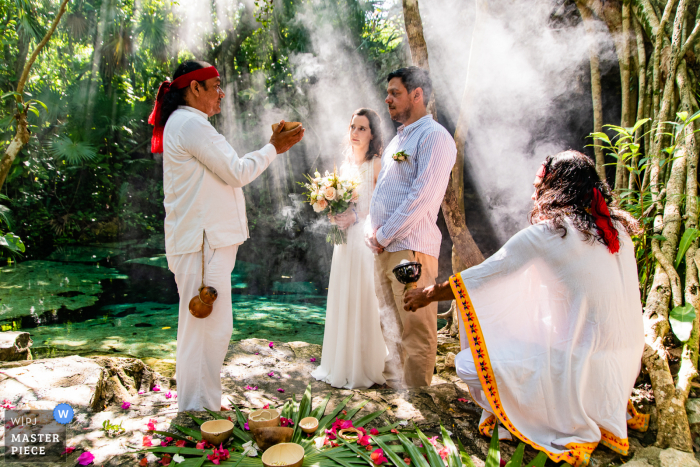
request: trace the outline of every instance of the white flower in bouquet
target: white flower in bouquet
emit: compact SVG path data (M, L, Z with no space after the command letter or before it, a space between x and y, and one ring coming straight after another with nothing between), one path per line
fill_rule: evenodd
M316 200L321 200L325 199L325 197L321 190L318 190L314 195Z
M335 199L336 194L336 190L333 186L328 186L323 189L323 193L326 199L327 200L331 201Z
M337 190L337 194L341 199L344 196L347 191L346 189L341 187Z

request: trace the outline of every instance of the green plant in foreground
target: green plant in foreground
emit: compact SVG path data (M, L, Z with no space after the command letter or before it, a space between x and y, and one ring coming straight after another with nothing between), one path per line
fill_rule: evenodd
M459 439L456 446L447 429L441 425L442 442L438 442L436 437L428 439L417 427L397 428L408 423L401 422L376 428L368 435L369 441L367 447L355 441L349 441L338 438L318 448L335 419L351 421L354 427L362 428L382 415L384 410L374 412L352 420L368 401L363 401L357 406L344 412L345 407L354 394L345 398L326 415L326 410L331 394L327 395L318 406L312 407L311 385L308 385L300 401L296 402L294 397L279 408L282 417L289 418L294 422L293 442L303 446L305 451L303 467L375 467L379 465L398 467L474 467L474 463ZM218 461L221 466L262 467L261 453L253 458L243 454L243 445L253 439L245 427L246 418L236 406L232 404L235 410L234 429L228 448L232 451L228 459ZM207 457L213 455L213 449L199 449L190 447L164 446L138 451L159 454L180 455L186 459L177 466L190 467L200 467L204 465L215 465ZM154 433L180 441L195 443L202 441L200 430L172 424L177 433L155 431ZM501 456L498 437L498 425L494 428L485 467L500 467ZM311 415L320 421L316 432L306 437L299 426L299 421ZM505 467L523 467L525 444L521 442ZM526 467L544 467L547 456L541 451ZM214 419L227 419L222 413L206 410ZM198 426L205 422L196 416L186 413ZM381 449L379 457L372 455ZM568 463L561 467L570 467Z
M126 431L122 426L122 422L119 423L119 425L113 424L112 425L111 420L105 420L102 425L102 429L107 436L115 436L120 434Z

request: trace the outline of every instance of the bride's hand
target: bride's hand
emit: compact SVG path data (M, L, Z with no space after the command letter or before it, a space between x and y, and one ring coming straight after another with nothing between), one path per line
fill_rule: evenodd
M349 209L344 212L335 216L334 217L335 222L338 227L344 230L348 228L353 225L357 221L357 217L355 213L352 209Z

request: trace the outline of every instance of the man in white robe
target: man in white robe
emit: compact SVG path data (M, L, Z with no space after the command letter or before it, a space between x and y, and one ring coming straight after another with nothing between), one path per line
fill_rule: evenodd
M431 301L456 299L460 314L460 338L462 349L455 361L458 375L467 383L473 401L484 409L479 431L490 435L497 420L504 428L499 433L509 433L535 448L543 451L555 462L565 461L576 467L586 465L594 448L600 443L623 454L628 452L627 427L645 430L650 416L637 413L629 401L639 369L644 346L642 312L633 243L623 223L624 213L614 208L609 212L605 199L611 199L607 186L598 180L594 165L581 153L569 151L549 157L535 180L535 224L519 232L489 259L452 277L445 283L407 293L405 309L411 311ZM589 239L580 231L569 216L562 216L554 226L550 220L550 213L574 213L591 227ZM574 174L571 184L556 179L562 174ZM576 199L567 207L566 196ZM565 236L557 225L565 228Z
M241 157L207 119L220 112L220 101L224 96L216 69L203 62L183 62L175 73L173 82L164 84L166 91L160 91L151 121L156 125L152 147L153 152L163 152L166 255L170 271L174 272L180 298L177 343L176 374L179 411L211 409L219 410L222 404L220 372L232 333L231 275L235 262L238 247L249 237L243 187L257 178L279 154L286 152L303 137L304 131L301 127L285 132L283 121L263 148ZM219 292L210 315L202 319L194 317L189 310L189 301L197 295L202 279L206 286L214 287ZM202 255L204 255L204 278L202 268Z

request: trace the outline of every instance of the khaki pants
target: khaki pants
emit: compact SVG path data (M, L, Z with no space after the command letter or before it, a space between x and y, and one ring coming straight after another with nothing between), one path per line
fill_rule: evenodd
M413 387L430 386L435 365L437 346L437 301L414 312L405 312L403 300L405 286L395 278L392 269L403 260L414 261L422 263L422 274L417 284L420 289L434 284L437 276L438 262L437 258L418 252L406 250L395 252L383 252L375 257L375 284L380 310L380 320L385 341L389 351L389 359L386 363L383 375L389 384Z

